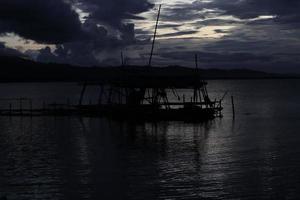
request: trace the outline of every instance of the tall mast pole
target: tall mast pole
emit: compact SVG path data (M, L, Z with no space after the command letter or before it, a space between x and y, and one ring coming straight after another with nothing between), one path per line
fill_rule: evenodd
M157 17L155 28L153 39L152 44L150 56L148 66L150 67L152 62L152 58L154 49L155 41L156 38L158 25L160 16L161 6L162 6L160 3Z

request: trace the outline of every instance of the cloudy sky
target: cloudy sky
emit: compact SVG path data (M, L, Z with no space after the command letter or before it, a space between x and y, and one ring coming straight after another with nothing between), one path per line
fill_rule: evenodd
M206 68L246 68L279 72L300 72L300 0L294 0L156 0L27 0L0 0L0 55L14 55L26 57L45 62L68 63L87 66L94 65L120 65L120 51L124 53L127 63L145 65L149 57L150 47L158 5L163 3L153 64L157 66L178 65L193 66L194 55L198 54L201 67Z

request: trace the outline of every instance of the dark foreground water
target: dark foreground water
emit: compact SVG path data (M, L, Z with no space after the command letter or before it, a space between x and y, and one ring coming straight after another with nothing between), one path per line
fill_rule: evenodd
M300 80L264 80L244 81L209 81L209 92L214 97L221 97L226 90L235 97L237 111L235 120L232 119L230 99L226 98L224 104L224 118L201 124L193 124L177 122L146 123L142 124L109 121L105 119L97 119L70 117L36 117L30 118L10 117L0 117L0 197L5 196L9 199L106 199L253 199L300 199ZM73 84L1 84L0 89L1 97L11 97L30 96L39 101L64 101L68 97L77 102L79 88Z

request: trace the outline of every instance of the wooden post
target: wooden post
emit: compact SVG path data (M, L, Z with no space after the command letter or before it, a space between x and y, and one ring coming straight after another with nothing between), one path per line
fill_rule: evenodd
M198 97L197 88L195 86L194 91L194 102L195 104L198 100Z
M234 98L235 97L231 96L232 110L233 118L235 118L235 111Z
M195 54L195 62L196 72L198 72L198 56L199 55Z
M81 106L83 101L84 94L86 90L87 84L87 82L85 82L82 89L79 101L79 105Z

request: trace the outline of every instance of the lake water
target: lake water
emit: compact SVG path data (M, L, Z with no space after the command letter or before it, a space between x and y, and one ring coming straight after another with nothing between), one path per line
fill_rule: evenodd
M217 80L209 82L208 89L213 99L221 97L227 89L229 93L224 102L224 117L203 124L176 122L144 123L117 122L106 119L70 117L0 117L0 197L5 196L9 199L52 199L196 199L300 199L300 80ZM36 106L43 101L66 102L68 97L70 102L77 102L81 88L75 84L59 84L55 83L39 84L16 84L0 84L0 98L29 97L33 98ZM230 95L235 97L236 117L232 118ZM7 102L2 101L1 106L7 106Z

